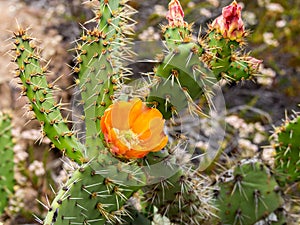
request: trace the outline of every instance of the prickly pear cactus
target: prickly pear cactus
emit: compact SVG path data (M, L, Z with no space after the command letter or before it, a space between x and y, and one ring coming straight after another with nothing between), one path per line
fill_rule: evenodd
M11 131L11 118L9 114L0 112L0 117L0 215L2 214L8 202L8 198L13 192L13 188L15 183L14 180L14 156L13 145L14 147L13 139Z
M213 88L221 78L231 82L236 82L247 79L251 79L257 72L258 66L262 61L246 55L240 55L240 52L243 47L247 33L244 28L243 22L241 18L241 8L235 0L231 5L224 8L222 15L217 18L209 25L209 29L206 35L200 38L197 42L191 38L192 29L192 25L184 21L184 13L178 0L172 0L169 4L169 10L167 16L169 24L162 27L162 31L167 47L167 54L158 57L161 62L154 68L155 78L154 84L147 99L149 106L158 108L162 113L166 119L169 119L187 107L192 114L201 114L201 110L195 103L200 97L204 97L210 102Z
M158 79L158 84L153 87L147 99L148 103L160 110L166 119L172 118L183 109L188 108L192 115L201 115L201 111L194 102L201 97L205 97L209 103L212 87L222 78L233 81L238 81L250 78L254 74L256 69L253 65L258 65L261 61L250 62L250 60L246 61L246 56L243 57L244 62L237 58L237 51L242 45L240 39L231 40L228 36L224 36L219 30L211 28L208 35L204 37L197 43L193 42L189 35L192 27L183 21L183 12L178 0L174 0L170 2L168 15L169 25L163 28L163 32L169 53L163 58L161 62L154 70L156 78ZM209 181L203 176L193 170L193 164L186 163L185 167L179 167L175 174L167 179L148 187L145 187L148 204L156 206L160 214L168 217L170 221L176 224L202 224L211 218L216 210L211 202L212 194L208 187ZM163 160L168 159L166 163L179 165L175 158L185 158L173 149L168 153L160 156L151 154L146 157L149 164L153 159L159 161L159 157ZM241 35L246 35L242 25L240 28ZM219 75L229 74L230 78ZM238 7L234 2L230 7ZM240 19L240 14L235 16ZM232 61L234 57L236 61Z
M166 119L169 119L184 109L188 107L191 113L199 114L200 110L194 102L195 100L199 99L204 92L208 93L207 86L211 87L215 82L214 76L199 59L204 49L191 39L192 25L184 21L184 13L179 1L174 0L169 3L169 9L167 17L169 24L162 27L162 31L166 44L168 53L161 58L161 62L154 68L155 78L154 86L153 86L147 99L148 104L160 110Z
M219 189L216 190L216 205L219 211L218 211L217 215L220 219L221 224L251 225L261 220L266 218L273 213L283 205L283 199L281 195L279 186L274 176L266 166L257 160L251 159L253 160L244 161L230 170L224 173L219 177L218 184Z
M300 154L299 150L300 146L300 118L297 114L294 119L290 119L286 118L286 121L280 127L276 128L273 137L273 139L275 142L274 146L276 151L275 160L275 171L278 179L281 185L283 185L294 182L300 181Z
M154 69L154 76L150 86L149 94L146 98L147 106L139 99L130 99L126 102L116 99L115 93L123 84L123 78L130 74L130 70L122 65L131 55L128 36L132 33L130 16L135 12L128 5L126 0L96 0L95 17L90 21L96 25L93 29L86 29L77 42L75 64L73 71L76 75L77 93L80 97L75 105L82 108L83 113L80 117L84 126L83 137L78 138L73 128L69 129L67 120L62 117L60 109L62 105L54 101L53 95L54 85L48 84L45 75L48 68L41 66L39 52L25 29L21 29L14 33L14 60L18 66L16 74L21 81L23 95L27 95L31 104L30 111L34 112L43 129L43 135L49 137L55 147L77 164L66 183L57 193L51 205L46 206L48 213L45 220L40 222L45 225L82 224L122 224L126 222L130 224L150 223L155 207L162 216L167 216L171 222L178 224L200 224L211 218L217 209L213 205L209 178L201 174L191 161L192 156L180 148L181 140L175 140L161 152L168 142L168 137L163 133L165 120L171 119L182 110L187 109L194 116L203 115L197 101L204 97L209 103L213 87L222 78L237 81L250 78L255 73L260 61L247 56L240 56L238 52L242 46L246 35L241 18L240 6L234 1L229 7L234 9L233 21L227 21L225 12L211 24L208 33L199 40L192 40L192 25L183 21L183 11L178 0L171 0L167 17L169 24L162 28L167 50ZM224 213L220 211L220 217L225 223L238 224L249 224L265 218L266 212L270 214L282 205L282 199L276 189L276 182L266 168L258 162L243 163L233 170L233 178L220 184L219 205L229 210ZM143 188L147 204L142 213L133 211L133 215L129 215L129 211L125 207L127 201L134 193ZM160 176L156 183L150 182L154 174ZM222 23L235 27L236 30L227 27L224 31ZM243 199L250 204L239 205L239 199ZM160 163L166 167L155 168L151 166ZM170 176L162 176L168 170L174 173ZM147 144L151 146L154 153L149 153ZM231 196L226 192L231 188ZM177 159L184 159L179 164ZM253 206L252 211L247 207ZM149 217L145 218L144 213Z

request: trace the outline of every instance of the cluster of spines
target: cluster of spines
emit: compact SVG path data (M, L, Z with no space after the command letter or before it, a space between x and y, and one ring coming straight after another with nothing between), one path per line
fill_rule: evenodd
M236 81L234 82L242 81L248 79L252 79L257 72L257 68L249 60L249 56L240 54L241 50L245 44L243 36L243 40L231 40L228 38L224 38L221 34L217 32L211 27L210 28L207 35L199 40L199 44L205 49L205 53L201 57L202 59L213 72L217 80L224 79L229 82Z
M219 211L218 211L217 215L220 219L220 224L233 224L238 225L253 224L267 217L278 209L282 208L283 200L281 196L280 189L275 177L265 165L257 160L253 159L251 160L244 160L230 170L225 172L219 177L217 185L218 187L215 192L216 201L216 205Z
M297 113L293 119L286 118L285 122L279 127L275 129L274 135L272 136L275 142L273 147L274 147L276 151L275 160L275 173L280 184L284 186L284 185L300 181L300 117Z
M181 168L173 176L158 183L145 188L147 191L145 195L148 205L157 207L159 214L167 217L172 223L177 224L195 225L202 224L213 216L215 210L212 203L212 193L209 186L210 184L207 178L198 174L190 168Z
M157 178L157 182L151 185L146 186L142 189L145 193L145 202L148 207L149 217L153 219L153 207L158 209L158 213L163 216L166 216L172 223L179 224L188 224L195 225L202 224L207 220L214 216L215 208L212 201L213 197L213 193L210 187L211 183L210 179L204 175L202 175L194 169L194 165L190 162L191 155L187 156L188 154L185 149L179 148L178 145L174 151L149 154L145 159L150 166L157 163L161 163L165 166L164 171L169 171L171 173L165 177L162 176ZM183 162L184 159L189 162Z
M2 113L1 111L0 118L0 216L4 211L7 205L9 196L13 194L14 186L15 183L14 178L14 150L13 152L14 143L11 130L12 129L11 122L11 116L7 113Z
M68 120L62 117L60 109L62 104L55 101L53 96L54 86L53 84L48 84L47 80L46 80L47 66L43 67L40 63L42 59L39 55L37 49L34 45L33 40L28 34L26 30L20 28L17 32L14 33L14 48L12 49L14 57L14 62L16 62L18 66L16 70L16 76L20 78L21 81L22 95L27 95L30 102L29 110L34 112L34 116L40 123L42 127L42 136L46 136L51 140L55 147L61 150L63 154L80 164L86 161L85 157L82 152L84 148L77 139L74 132L67 127Z
M51 205L45 206L48 210L48 214L43 223L43 224L48 225L54 224L58 225L71 224L95 224L99 225L108 223L113 224L119 223L122 224L122 217L130 215L124 205L129 197L133 195L133 193L139 189L140 181L135 180L132 174L130 175L126 169L126 166L118 165L113 165L103 164L103 162L94 161L83 165L79 168L75 170L72 176L67 182L59 191L56 196ZM125 184L124 182L131 184L129 185ZM106 176L110 173L110 177Z

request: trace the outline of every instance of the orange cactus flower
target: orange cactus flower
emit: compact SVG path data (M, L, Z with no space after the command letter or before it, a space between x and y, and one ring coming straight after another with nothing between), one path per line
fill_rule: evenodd
M102 131L107 144L111 152L119 157L130 159L142 158L150 152L154 152L159 151L164 148L168 141L168 139L163 130L165 121L163 120L162 115L158 109L148 107L139 99L134 99L128 102L124 101L119 101L113 104L107 109L102 117L100 122Z
M218 32L222 34L224 38L228 38L231 40L235 40L239 41L245 34L245 31L243 22L241 16L241 11L242 9L240 5L234 0L230 5L223 8L222 11L222 15L216 18L211 24L212 28L216 29L217 31Z

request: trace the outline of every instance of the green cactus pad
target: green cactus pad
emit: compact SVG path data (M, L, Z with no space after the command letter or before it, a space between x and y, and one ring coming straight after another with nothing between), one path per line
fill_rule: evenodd
M40 57L36 48L33 44L32 39L27 33L26 30L21 29L15 33L14 49L13 50L15 54L15 62L17 63L18 67L15 74L22 80L22 94L27 96L31 104L30 110L34 112L43 129L43 135L48 137L59 150L71 159L81 164L81 163L86 161L84 154L83 156L84 147L77 139L73 131L69 130L67 124L67 120L62 117L60 110L61 105L54 100L53 95L53 85L47 83L46 77L45 75L47 71L45 67L40 66Z
M5 113L1 113L0 116L0 216L4 210L7 205L9 195L12 195L15 182L14 179L14 153L13 148L14 144L12 135L11 130L11 119L10 115Z
M133 167L126 165L120 163L116 165L112 164L114 162L110 156L102 154L101 159L94 161L82 166L76 170L64 186L60 189L55 198L44 221L45 225L85 224L95 224L99 225L108 223L113 224L122 221L122 216L128 215L128 211L123 207L127 200L134 192L138 190L140 185L146 180L141 177L139 177L128 169Z
M283 202L278 185L275 178L266 167L264 164L255 160L250 160L248 161L244 161L230 170L226 172L220 177L218 182L219 190L216 191L217 195L216 204L219 210L218 215L222 224L251 225L267 217L276 210L282 206Z
M214 76L199 60L199 54L201 54L202 50L197 44L191 43L177 45L175 49L171 51L155 69L155 73L157 84L153 86L147 99L148 104L153 107L156 107L163 115L167 119L171 118L174 112L178 112L189 107L189 106L194 104L194 101L198 99L205 91L209 92L211 87L216 84Z
M204 53L203 59L209 67L213 72L218 80L222 78L231 81L238 81L248 79L256 72L252 68L252 64L243 59L246 57L240 57L237 52L241 46L241 42L239 42L225 38L220 34L213 31L209 31L207 38L203 42L205 47L206 45L208 50Z
M212 203L213 194L210 185L209 178L202 175L192 169L193 165L190 163L184 163L187 165L181 166L177 166L181 164L180 159L175 159L179 157L179 153L170 154L164 153L154 153L147 156L147 163L150 165L155 164L163 160L164 164L169 166L173 172L169 177L164 177L162 176L157 178L158 182L143 188L145 195L145 199L149 208L148 211L153 212L153 207L157 208L159 214L168 218L174 224L187 224L192 225L201 224L213 215L214 207ZM164 172L168 167L166 165L166 169L163 169ZM152 213L149 214L153 217ZM163 172L159 173L163 175Z
M275 147L276 151L275 162L275 169L277 178L283 186L286 182L288 183L300 181L300 116L298 116L292 120L288 120L276 131L277 135Z
M122 53L121 47L126 46L123 42L125 39L126 26L124 26L124 22L130 15L130 10L124 9L122 1L104 1L102 0L99 7L95 11L96 16L93 20L98 22L97 26L92 30L87 30L81 37L76 50L78 54L76 58L76 65L73 70L78 74L80 97L79 105L83 105L84 111L85 139L85 144L87 148L87 155L92 158L98 155L99 150L103 148L103 136L101 138L100 119L106 109L112 102L114 96L114 92L120 84L120 79L122 71L122 67L119 58Z

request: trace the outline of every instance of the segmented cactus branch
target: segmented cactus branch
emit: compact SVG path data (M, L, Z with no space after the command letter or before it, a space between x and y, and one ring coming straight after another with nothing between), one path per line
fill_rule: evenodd
M11 122L11 117L9 114L0 112L0 117L0 216L3 212L7 205L9 196L13 194L15 182L14 177L14 150L13 152L14 142L11 131L12 127Z
M84 154L84 147L77 139L74 132L68 128L67 119L63 118L60 111L61 105L54 100L53 95L53 85L48 83L46 79L47 68L40 65L41 58L38 53L37 49L32 41L34 39L28 35L27 31L23 29L18 29L20 30L14 33L14 47L13 51L15 56L14 60L17 64L18 68L16 71L16 76L20 78L22 82L22 95L26 95L31 103L30 110L34 112L35 116L40 123L43 131L42 135L49 138L57 148L61 150L63 154L80 164L86 161L86 158Z
M99 5L95 11L96 17L90 21L94 21L98 24L91 30L87 30L81 37L76 49L78 53L76 59L76 65L73 71L78 74L78 81L81 98L78 105L83 105L84 111L85 139L85 145L87 149L87 155L92 158L98 155L98 151L103 148L103 137L101 136L100 119L104 112L111 103L114 98L114 91L119 88L122 77L123 69L120 57L129 57L127 53L125 41L127 41L126 34L131 30L127 23L134 11L122 1L115 1L99 1Z
M300 150L299 152L300 146L300 116L296 115L294 119L286 118L285 122L279 127L275 129L275 133L272 138L275 142L274 146L276 151L275 160L275 171L280 184L284 186L290 183L300 181Z

